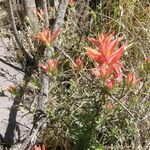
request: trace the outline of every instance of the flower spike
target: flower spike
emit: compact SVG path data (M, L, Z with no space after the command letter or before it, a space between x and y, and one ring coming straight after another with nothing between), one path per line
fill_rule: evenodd
M82 60L79 56L77 59L76 57L75 63L73 65L74 69L79 71L83 69L83 64L84 66L83 62L83 58Z
M137 83L142 79L140 78L136 78L135 74L131 73L129 73L126 78L126 82L129 87L136 84Z
M60 29L57 30L52 33L51 30L50 30L47 28L46 28L42 31L37 33L34 37L35 40L36 38L36 40L41 42L45 44L47 48L50 48L52 44L58 35L60 31Z

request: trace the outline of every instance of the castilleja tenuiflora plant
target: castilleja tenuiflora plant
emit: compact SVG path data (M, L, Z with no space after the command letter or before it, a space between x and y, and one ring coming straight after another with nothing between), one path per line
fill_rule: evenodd
M122 82L123 73L122 71L123 65L120 59L122 56L125 50L126 50L127 44L124 44L120 46L119 47L120 43L119 43L123 38L124 37L120 37L116 39L113 32L112 34L100 33L97 38L88 37L88 40L96 47L94 48L88 47L84 47L85 50L86 48L86 53L89 57L95 61L95 65L96 67L91 69L92 74L97 78L100 78L103 82L104 80L104 85L110 89L114 87L117 82L120 83ZM60 29L56 30L53 34L49 29L44 29L44 30L38 33L34 37L36 40L42 42L48 48L50 48L53 42L58 35L60 31ZM47 72L49 71L52 73L51 69L52 71L56 70L57 66L56 68L58 62L55 60L50 59L47 66L45 66L41 64L39 66ZM126 83L131 86L140 81L140 79L137 79L133 73L131 73L129 73L126 78ZM72 68L79 70L83 69L83 62L84 61L79 58L78 58L73 65L74 67ZM136 79L136 83L135 80L135 78ZM131 75L131 74L132 74L132 78Z
M99 78L104 81L105 86L109 88L113 88L118 81L118 83L122 82L123 73L122 71L123 65L120 59L122 56L125 50L126 50L127 44L124 44L120 46L119 47L120 43L119 43L123 38L124 37L120 37L116 39L115 40L114 33L110 34L100 33L97 38L88 37L88 40L93 44L95 48L88 47L84 47L86 50L86 54L95 62L96 66L95 68L92 68L92 74L97 78ZM135 82L130 81L130 86L133 82L133 85ZM136 82L140 81L137 78ZM127 82L129 82L128 80L128 76L127 78ZM135 80L135 77L134 78Z

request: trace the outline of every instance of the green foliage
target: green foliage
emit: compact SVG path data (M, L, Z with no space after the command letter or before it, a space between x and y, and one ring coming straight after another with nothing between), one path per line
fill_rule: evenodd
M81 73L74 72L68 63L71 63L62 56L62 64L61 68L63 68L58 75L57 84L51 92L52 96L54 94L52 102L56 103L54 107L49 106L54 115L54 116L49 118L55 118L55 125L59 124L61 129L56 128L55 130L56 134L60 134L59 130L61 130L64 138L70 139L74 144L73 149L78 150L78 149L85 150L91 149L92 150L102 150L111 148L116 149L123 149L131 147L131 143L136 146L137 135L139 130L143 131L142 127L138 130L137 126L139 116L145 116L147 112L146 110L149 106L149 102L145 101L141 105L142 97L148 96L144 90L147 85L146 73L148 69L147 66L143 60L143 55L135 43L137 41L133 31L130 27L129 23L130 19L135 19L132 13L139 5L137 1L132 1L132 10L126 10L127 9L126 3L122 2L123 3L108 1L112 3L106 7L105 3L102 2L97 5L96 10L93 10L87 6L86 7L89 11L91 18L91 23L88 32L90 36L96 37L99 32L111 31L110 32L115 30L118 34L122 34L126 35L126 40L133 43L124 56L123 61L128 73L133 68L138 73L142 70L142 77L145 81L141 90L145 93L142 94L138 85L127 89L125 79L122 84L118 84L113 90L105 90L101 81L95 80L90 74L88 69L93 66L93 62L86 57L83 50L83 46L91 44L86 39L85 35L80 38L76 31L83 30L76 26L73 19L74 13L71 7L68 17L68 21L65 25L67 28L61 36L62 41L62 45L65 49L65 52L73 58L79 55L84 56L84 68ZM107 108L106 105L111 102L114 106L112 109ZM109 92L115 96L118 100L113 99L109 96ZM145 64L142 68L138 68L137 63ZM132 117L122 105L126 107L133 115ZM52 116L50 112L48 116ZM53 131L53 128L49 129ZM145 21L144 18L141 19ZM69 38L65 38L69 36ZM139 92L137 96L137 92Z
M43 134L44 142L48 145L54 144L55 149L59 144L67 150L101 150L114 149L118 150L125 149L138 149L138 147L144 148L148 142L147 141L150 130L148 117L150 104L149 101L149 80L150 64L144 60L149 57L149 28L148 24L149 18L148 12L150 11L147 7L146 3L133 0L131 1L127 0L116 1L108 0L107 2L101 1L96 5L95 9L90 8L90 6L78 3L73 7L68 7L68 15L61 33L59 39L58 45L59 49L51 55L51 58L57 58L58 62L57 75L49 77L50 81L50 87L48 91L48 100L45 111L50 123ZM96 66L96 62L88 58L83 47L88 46L94 48L92 44L87 39L88 36L93 37L97 37L97 34L103 32L110 33L115 31L115 38L120 38L123 34L124 38L117 46L117 48L124 43L130 44L124 53L123 57L119 61L123 63L123 67L122 71L123 79L110 89L105 84L105 80L101 78L97 79L92 74L90 70ZM41 77L43 74L48 76L41 68L30 79L28 86L29 88L34 89L35 93L39 95L42 86ZM130 85L127 85L126 77L129 72L133 72L136 76L141 77L140 81ZM83 58L84 64L83 68L80 70L76 70L74 66L75 60L78 56ZM80 13L80 9L87 10L83 13ZM133 78L129 81L133 82ZM42 58L42 61L46 58Z

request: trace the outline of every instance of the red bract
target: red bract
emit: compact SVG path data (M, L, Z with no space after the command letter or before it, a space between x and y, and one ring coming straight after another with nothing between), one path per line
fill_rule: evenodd
M112 68L107 65L103 64L102 66L99 66L98 63L95 69L92 69L93 76L94 74L96 77L104 79L104 80L111 75L112 71Z
M105 80L105 85L109 88L113 88L115 83L115 78L119 83L120 81L121 83L123 74L122 73L122 68L123 66L121 62L120 63L120 58L121 58L125 49L125 45L119 46L119 41L123 40L122 39L122 37L118 38L119 39L114 39L114 33L110 34L108 34L102 33L101 35L100 33L96 39L94 38L88 37L88 40L96 47L94 48L88 47L84 47L86 50L86 54L98 64L96 68L91 70L93 71L92 72L96 77L101 78L104 80Z
M119 63L112 65L113 75L114 73L114 78L116 78L118 82L121 82L122 80L123 73L122 75L122 70L121 70L123 66L122 64L117 64Z
M50 71L54 71L57 70L58 64L58 60L54 59L50 59L48 62L48 68Z
M145 60L147 64L150 64L150 57L147 57Z
M122 45L117 51L116 49L118 46L119 41L123 38L122 37L115 40L113 38L113 34L108 35L103 33L97 36L99 37L96 39L89 37L88 40L92 42L92 44L96 45L95 46L95 49L93 49L89 47L83 47L88 51L86 52L88 56L99 63L104 63L109 65L113 65L114 63L118 63L120 58L121 58L122 55L124 50L125 50L125 45Z
M126 82L128 86L130 86L134 85L140 81L142 79L140 78L136 78L135 74L131 73L129 73L126 78Z
M60 31L60 29L59 29L52 33L51 30L50 31L47 27L46 29L43 29L43 31L37 33L34 37L35 39L45 44L47 48L50 48L52 43L53 43L56 38L58 35Z
M83 69L83 64L84 66L83 62L83 58L82 60L79 56L75 61L75 63L73 65L74 69L79 71Z
M44 144L40 145L36 146L38 145L34 145L33 150L46 150L45 147L45 145Z
M46 73L48 70L48 66L41 64L39 64L39 68L40 66Z
M110 102L106 104L105 105L104 107L109 110L113 110L115 108L115 104L111 102Z
M50 73L54 75L57 71L58 65L58 60L54 59L50 59L49 61L48 59L48 64L47 65L39 64L39 68L40 66L45 72Z
M73 5L78 1L76 0L69 0L69 2L72 6Z
M115 80L113 79L108 79L106 82L106 86L110 89L112 89L113 88L115 84Z
M92 59L98 62L103 62L103 60L102 56L100 52L98 52L98 50L90 48L91 47L83 47L87 50L86 53L91 59Z

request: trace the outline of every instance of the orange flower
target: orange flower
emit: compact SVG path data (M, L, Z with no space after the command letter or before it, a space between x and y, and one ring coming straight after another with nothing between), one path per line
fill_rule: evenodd
M97 38L88 37L88 40L96 47L94 48L88 47L84 47L86 50L86 54L92 59L98 63L96 64L98 64L96 68L92 70L92 73L97 77L101 77L106 82L105 85L111 88L113 87L115 83L114 80L115 78L119 83L120 81L121 83L123 74L122 73L122 68L123 66L121 62L120 61L121 56L123 55L123 51L126 49L125 45L123 45L119 47L119 41L123 40L122 39L122 37L118 38L119 39L114 39L114 33L110 34L101 33L103 34L99 34ZM111 75L111 79L107 79L110 77Z
M114 79L108 79L106 82L106 87L109 87L107 88L112 89L114 87L115 83Z
M150 64L150 57L148 57L144 60L149 64Z
M93 76L94 74L98 79L99 77L105 80L106 78L110 76L112 72L112 68L107 65L103 64L102 66L99 66L98 63L95 69L92 69Z
M84 66L83 62L83 58L82 60L79 56L75 61L75 63L73 65L74 69L79 71L83 69L83 64Z
M95 49L93 49L89 47L83 47L88 51L86 52L88 56L99 63L104 63L109 65L113 65L115 63L120 63L119 60L120 59L122 55L124 50L125 50L125 45L123 45L119 48L117 49L119 50L116 50L116 46L117 48L118 46L119 41L123 38L121 37L115 40L113 38L113 33L109 35L107 34L101 33L103 34L98 35L98 38L96 39L89 37L88 38L89 41L93 44L95 45Z
M48 71L48 66L41 64L37 65L40 67L46 72Z
M108 102L110 103L107 103L104 107L109 110L113 110L115 107L115 106L112 102Z
M16 86L12 85L10 85L7 90L8 92L14 95L18 94L17 93L17 91Z
M39 65L45 72L50 73L53 75L55 75L57 71L58 65L58 60L54 59L50 59L49 61L48 59L48 64L47 65L39 64Z
M130 86L134 85L140 81L142 79L140 78L137 79L135 75L136 74L130 73L129 73L126 78L126 82L128 86Z
M35 39L45 44L47 48L50 48L53 42L56 38L58 35L60 31L60 29L59 29L52 33L51 30L50 30L47 28L42 31L37 33L34 37Z
M45 147L45 145L43 144L41 145L34 145L33 150L46 150Z
M121 70L114 70L112 66L109 66L105 64L104 64L100 66L97 65L97 67L93 69L92 68L92 73L96 78L100 78L105 81L105 85L109 88L110 88L110 89L114 87L115 83L115 78L118 82L122 81L122 72L119 71Z
M112 66L112 70L114 75L114 79L115 77L119 83L122 81L122 76L123 76L121 68L124 66L120 63L121 64L118 63L113 65Z
M86 53L91 59L92 59L98 62L103 62L103 59L101 53L96 50L89 47L83 47L87 50Z
M76 0L69 0L69 2L72 6L73 5L78 1Z
M7 90L8 90L8 92L12 94L16 92L16 87L14 85L10 85Z
M57 70L58 66L58 60L54 59L50 59L48 62L48 70L51 72L55 72Z

